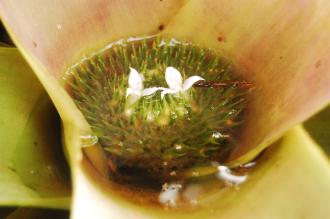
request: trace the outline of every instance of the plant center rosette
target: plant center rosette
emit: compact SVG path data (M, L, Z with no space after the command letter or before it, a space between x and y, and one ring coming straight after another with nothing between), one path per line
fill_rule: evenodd
M66 74L65 80L67 89L70 94L90 125L93 132L93 137L98 140L104 150L110 171L110 178L117 182L135 182L147 178L162 184L171 180L184 180L186 171L193 168L212 166L225 162L235 145L235 139L238 134L236 130L244 120L243 113L247 103L247 96L252 86L235 75L235 69L230 61L220 54L210 49L171 38L155 37L131 38L115 42L93 55L83 60L69 69Z

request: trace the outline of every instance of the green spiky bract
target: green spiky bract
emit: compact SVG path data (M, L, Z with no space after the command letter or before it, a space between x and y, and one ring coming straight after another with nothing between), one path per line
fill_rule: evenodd
M142 97L133 105L128 105L126 95L128 84L129 67L135 68L144 78L144 87L168 87L165 80L165 68L171 65L180 71L184 80L193 75L197 75L203 77L207 83L226 82L237 80L234 75L234 69L229 61L213 51L190 43L180 42L174 39L167 39L156 37L147 37L142 39L128 40L122 40L113 44L69 69L68 89L80 109L91 126L94 133L105 150L111 163L115 166L116 171L131 169L135 173L151 176L155 178L166 178L183 169L216 161L222 162L234 146L234 134L233 130L240 122L241 112L244 107L246 90L231 84L217 88L210 86L193 87L184 95L175 96L168 94L161 100L160 91L151 96ZM127 113L128 108L131 112Z

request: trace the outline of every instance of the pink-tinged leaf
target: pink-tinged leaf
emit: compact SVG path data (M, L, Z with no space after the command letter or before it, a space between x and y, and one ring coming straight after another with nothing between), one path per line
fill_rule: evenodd
M51 0L0 0L0 12L1 18L10 31L16 43L30 55L43 64L46 69L52 74L60 77L64 69L80 59L82 55L99 49L105 45L116 40L133 36L137 36L154 34L167 25L170 20L178 11L186 1L182 0L169 0L163 1L145 0L131 1L109 0L59 0L55 1Z
M256 1L222 0L215 1L211 0L200 1L192 0L186 5L167 27L164 34L192 41L205 46L214 48L228 55L237 66L242 77L255 84L255 88L242 131L237 150L232 154L232 159L242 158L237 161L245 161L252 158L291 127L304 120L330 102L330 2L326 0L309 1L299 0L290 1L282 0Z

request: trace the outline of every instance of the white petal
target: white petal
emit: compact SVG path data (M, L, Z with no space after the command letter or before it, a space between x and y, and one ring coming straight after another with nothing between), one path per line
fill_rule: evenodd
M161 99L163 99L163 97L167 94L175 94L179 93L179 90L176 90L164 88L161 94Z
M246 181L247 177L246 175L242 176L233 175L228 167L224 166L218 166L219 173L218 171L217 176L219 179L231 184L236 185L240 184Z
M129 87L135 90L142 90L143 86L142 81L142 79L139 74L134 68L130 68L129 78L128 81Z
M127 88L126 91L126 98L130 95L134 95L140 97L141 96L141 92L138 90L133 89L131 88Z
M187 79L185 81L183 85L183 91L185 91L192 87L195 83L199 81L204 80L202 77L198 76L192 76Z
M165 77L166 81L170 89L177 90L181 90L182 88L182 78L181 74L178 70L173 67L168 67L166 68Z
M147 88L142 91L142 96L148 96L158 91L158 90L162 90L166 88L158 87L150 87L152 88Z

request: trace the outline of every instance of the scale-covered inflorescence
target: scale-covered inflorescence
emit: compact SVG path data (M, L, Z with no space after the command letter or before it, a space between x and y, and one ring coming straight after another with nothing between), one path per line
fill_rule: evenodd
M166 39L158 37L123 40L113 44L95 55L83 61L69 70L70 76L67 82L68 90L88 122L108 156L113 171L132 170L127 172L141 173L158 178L173 175L179 170L197 165L203 165L212 161L223 161L234 146L235 137L234 128L242 122L242 112L246 103L246 94L248 89L240 84L248 84L237 79L233 67L229 61L212 50L172 39ZM194 81L193 86L183 92L171 92L163 93L169 86L165 73L170 67L178 71L181 75L183 82L191 76L198 76L204 80ZM128 90L130 73L134 70L135 74L139 73L140 83L137 91ZM148 95L137 95L147 88L158 88Z

